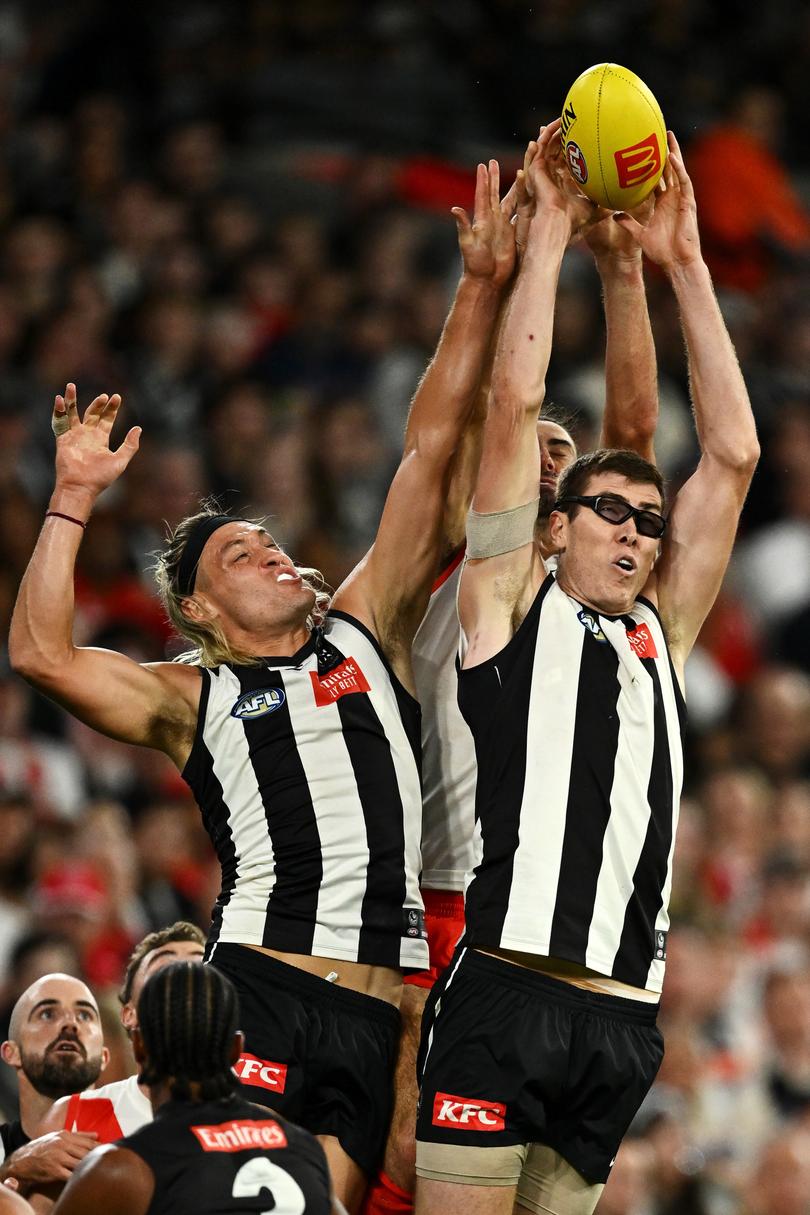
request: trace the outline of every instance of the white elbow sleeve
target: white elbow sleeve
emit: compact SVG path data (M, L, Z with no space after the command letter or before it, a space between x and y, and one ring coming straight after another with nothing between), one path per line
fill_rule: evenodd
M500 512L480 513L470 509L467 514L466 529L467 544L466 555L468 559L480 559L493 557L513 551L533 541L539 505L539 497L521 506Z

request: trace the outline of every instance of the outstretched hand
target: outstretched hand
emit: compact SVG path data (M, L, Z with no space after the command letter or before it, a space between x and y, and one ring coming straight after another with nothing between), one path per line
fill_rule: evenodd
M688 265L701 257L696 205L693 187L686 170L678 143L673 133L668 131L669 155L659 184L654 192L654 208L648 222L640 224L637 218L627 213L616 213L614 222L636 241L645 255L660 266L669 274L676 268Z
M458 230L458 237L465 273L475 278L489 280L493 286L502 287L511 278L515 263L515 238L511 221L516 207L516 190L514 185L501 202L499 164L491 159L488 165L478 164L473 217L471 222L464 208L452 207Z
M56 395L52 420L52 427L56 436L56 479L58 488L80 490L95 496L114 482L124 471L139 448L141 427L131 428L120 446L113 450L110 446L110 434L121 404L120 394L97 396L86 409L82 420L79 416L75 384L70 383L66 386L65 395Z
M565 165L560 129L561 121L558 117L547 126L541 128L536 145L530 143L524 163L525 187L528 193L534 200L536 211L564 213L570 223L572 239L606 217L610 213L595 204L578 190Z

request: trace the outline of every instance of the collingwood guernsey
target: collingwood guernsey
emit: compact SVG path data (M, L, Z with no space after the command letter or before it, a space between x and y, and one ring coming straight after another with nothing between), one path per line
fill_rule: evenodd
M665 965L673 850L683 772L682 743L685 709L657 611L642 597L621 617L603 616L567 595L549 574L515 635L497 656L459 673L459 704L475 738L477 761L475 868L467 890L465 943L472 946L500 947L574 962L633 986L660 993Z
M333 611L293 658L269 658L256 665L202 669L203 684L195 742L183 775L195 795L222 868L222 887L214 911L207 956L219 940L388 967L423 969L429 962L419 890L421 810L418 704L399 683L370 632L351 616Z

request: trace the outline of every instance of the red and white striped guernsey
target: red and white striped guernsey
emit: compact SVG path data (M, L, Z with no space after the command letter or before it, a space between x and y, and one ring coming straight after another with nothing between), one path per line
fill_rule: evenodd
M64 1128L69 1131L97 1132L100 1144L111 1143L125 1136L130 1135L154 1119L151 1103L138 1086L137 1075L94 1089L89 1089L73 1095L68 1104Z

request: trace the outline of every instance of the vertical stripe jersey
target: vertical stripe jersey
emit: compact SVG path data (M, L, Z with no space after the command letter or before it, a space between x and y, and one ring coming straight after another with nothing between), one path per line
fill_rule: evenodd
M421 813L419 705L398 681L372 634L356 619L335 610L292 658L270 657L253 666L226 665L201 671L203 682L195 741L183 775L195 796L222 867L222 887L214 909L207 956L218 941L258 945L282 951L406 969L423 969L429 963L419 885Z
M474 736L478 766L474 868L466 896L466 945L505 948L572 961L631 985L660 993L664 975L673 850L683 775L682 736L686 712L657 610L640 597L625 616L602 616L566 594L549 573L514 637L495 657L459 673L459 704Z
M422 888L463 892L466 876L473 868L473 837L475 818L476 758L472 734L459 709L456 658L459 651L460 629L457 611L457 597L464 550L457 554L434 586L426 613L414 639L412 654L414 677L422 712L422 767L423 789L422 852Z

